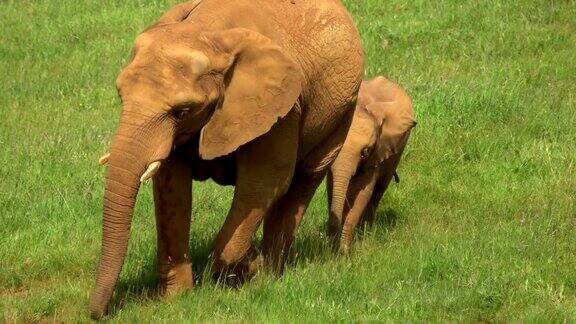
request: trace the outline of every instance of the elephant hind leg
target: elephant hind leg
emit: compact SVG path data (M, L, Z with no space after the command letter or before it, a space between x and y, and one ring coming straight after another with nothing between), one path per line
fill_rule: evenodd
M291 112L274 126L269 133L246 145L239 150L236 155L237 163L236 186L232 205L225 222L217 236L213 248L215 277L225 278L228 283L235 284L251 278L257 271L262 260L252 245L254 235L264 217L270 213L275 203L287 192L293 177L298 146L298 129L299 125L297 115Z
M276 273L280 275L283 271L285 262L296 235L297 229L316 190L323 178L323 174L319 175L304 175L296 176L293 181L287 194L280 199L275 207L275 213L271 213L264 221L264 230L262 244L262 249L266 265Z
M262 247L266 264L278 274L282 273L286 259L296 235L299 226L303 218L307 208L317 188L320 184L328 171L331 164L336 158L348 133L354 110L354 104L349 104L348 111L337 128L315 148L308 153L300 162L295 176L288 192L275 206L275 213L268 216L265 221ZM340 221L338 225L338 233L341 226Z
M157 243L158 247L157 256L160 290L164 294L174 294L193 287L193 278L189 256L189 233L191 217L192 184L191 171L185 160L177 156L166 161L153 179L157 230Z

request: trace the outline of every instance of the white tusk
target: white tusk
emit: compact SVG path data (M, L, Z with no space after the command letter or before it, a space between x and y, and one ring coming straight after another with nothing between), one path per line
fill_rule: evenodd
M150 178L153 177L156 172L157 172L161 165L161 162L159 161L155 161L150 164L147 169L141 177L139 181L144 182Z
M98 161L100 165L104 165L107 164L110 156L110 154L111 153L107 152L101 157L100 157L99 161Z

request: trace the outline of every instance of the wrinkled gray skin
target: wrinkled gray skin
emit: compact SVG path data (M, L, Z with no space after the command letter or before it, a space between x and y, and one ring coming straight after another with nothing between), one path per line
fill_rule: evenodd
M90 312L94 319L105 315L126 255L134 205L142 180L153 178L158 251L159 283L162 291L171 294L192 287L193 280L189 257L189 231L191 212L192 178L202 180L211 177L221 183L235 185L234 198L226 219L213 244L214 272L226 278L251 278L262 261L280 270L303 214L316 188L341 147L350 124L363 72L363 56L358 34L349 15L338 0L293 1L279 0L193 0L174 7L136 38L131 59L119 75L116 82L122 106L119 126L108 153L101 158L101 163L108 163L104 197L102 246L95 287L90 297ZM252 245L254 234L264 219L264 235L261 249L263 258Z
M348 254L356 226L362 221L371 222L379 202L395 173L410 134L410 130L417 124L414 120L411 100L403 89L383 77L378 77L372 80L362 82L354 117L343 147L328 173L328 196L330 208L328 227L329 235L333 238L335 245L342 253Z

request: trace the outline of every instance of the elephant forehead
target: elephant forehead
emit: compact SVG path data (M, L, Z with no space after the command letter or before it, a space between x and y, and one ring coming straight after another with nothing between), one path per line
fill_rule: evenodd
M353 122L350 128L349 135L355 138L360 139L363 141L369 141L374 140L376 131L375 121L370 116L363 114L356 114L354 117Z
M368 103L377 102L384 102L393 101L395 97L398 90L396 85L383 77L379 76L371 80L363 81L360 90L360 96L363 96Z
M210 62L207 56L200 51L170 50L161 56L151 55L142 52L134 58L132 62L122 70L117 79L117 86L119 89L124 88L129 88L138 84L149 84L154 86L157 90L161 88L166 88L176 90L171 88L179 88L188 81L192 82L196 80L198 76L204 74L209 69Z
M149 47L155 40L155 37L149 33L142 33L137 36L134 43L134 48L137 49Z
M133 62L121 71L116 80L117 88L121 90L129 90L139 88L144 85L148 85L154 88L162 87L163 84L162 79L163 71L156 66L152 66L147 64L137 64Z
M210 65L210 61L207 55L200 51L194 50L190 50L183 48L177 48L172 50L170 54L174 56L178 60L184 63L188 68L186 72L198 75L205 74L203 73L207 72Z

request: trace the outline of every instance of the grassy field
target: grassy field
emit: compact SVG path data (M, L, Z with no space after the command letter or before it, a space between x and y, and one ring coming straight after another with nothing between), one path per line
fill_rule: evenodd
M367 59L366 76L383 74L405 86L414 99L418 122L400 170L402 182L388 191L379 208L377 224L360 236L350 259L331 255L323 232L326 216L325 186L318 191L302 226L286 276L277 281L265 274L237 290L221 287L204 275L211 242L229 207L232 189L205 183L197 183L191 239L197 288L181 296L159 300L151 293L154 286L155 229L150 184L141 190L133 224L129 251L114 302L112 321L172 322L182 320L209 322L432 321L576 322L576 2L572 0L483 1L345 0L362 34ZM97 166L97 159L106 148L117 123L119 107L114 87L114 78L128 57L134 37L176 1L172 0L87 1L0 0L0 265L0 322L88 321L87 302L99 256L104 169Z

